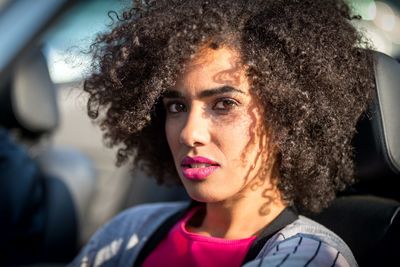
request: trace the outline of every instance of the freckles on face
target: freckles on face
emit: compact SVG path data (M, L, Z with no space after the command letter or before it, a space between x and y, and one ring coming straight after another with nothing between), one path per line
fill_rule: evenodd
M179 175L190 196L200 201L216 201L233 197L239 193L247 183L262 149L263 132L257 131L263 123L261 113L254 98L250 93L249 86L245 73L245 69L238 58L238 54L233 49L221 48L216 50L208 49L199 53L189 64L185 72L177 82L175 88L165 93L163 101L167 114L165 128L168 143ZM204 171L207 175L201 179L194 180L187 176L187 172L200 172ZM201 161L188 164L187 157L194 158L201 157Z

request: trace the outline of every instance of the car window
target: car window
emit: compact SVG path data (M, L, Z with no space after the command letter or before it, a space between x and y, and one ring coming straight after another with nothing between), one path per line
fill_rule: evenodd
M87 0L80 2L66 13L56 24L45 33L42 40L43 50L47 59L49 72L57 90L57 96L61 123L53 137L54 145L60 147L72 147L79 150L90 158L94 165L97 176L96 192L88 208L88 212L82 224L82 242L86 241L100 225L120 210L127 196L127 189L131 187L131 177L128 166L117 168L115 164L115 150L106 148L102 140L102 134L99 128L92 123L86 113L86 106L87 96L82 91L82 80L89 71L90 63L90 55L86 52L98 33L108 30L112 20L108 15L108 11L119 11L130 4L130 0Z
M118 11L129 5L129 1L125 0L116 1L114 0L90 0L88 1L83 1L79 4L67 12L59 22L44 36L45 52L48 60L50 75L55 83L61 83L77 81L82 79L91 57L87 53L89 46L93 41L97 33L107 30L112 21L107 12Z

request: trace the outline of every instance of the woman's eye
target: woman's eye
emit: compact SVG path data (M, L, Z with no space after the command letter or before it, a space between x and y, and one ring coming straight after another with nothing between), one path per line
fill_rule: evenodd
M229 110L237 106L238 104L235 100L229 99L223 99L217 102L216 103L213 108L214 110L218 110L225 111Z
M169 113L173 113L186 112L186 106L182 103L168 103L166 106L167 110Z

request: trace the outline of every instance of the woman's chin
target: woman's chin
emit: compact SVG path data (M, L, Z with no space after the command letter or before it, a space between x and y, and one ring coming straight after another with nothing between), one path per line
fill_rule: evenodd
M218 195L203 192L196 190L186 190L190 198L198 202L207 203L219 202L220 201L224 199L221 199L221 196L216 196Z

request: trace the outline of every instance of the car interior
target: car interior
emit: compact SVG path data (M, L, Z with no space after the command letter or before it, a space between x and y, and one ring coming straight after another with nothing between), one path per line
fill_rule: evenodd
M8 70L0 76L0 128L6 129L15 142L27 151L26 155L35 163L44 175L33 178L40 184L43 210L40 217L43 222L42 237L34 242L28 242L22 237L17 238L13 247L0 253L0 266L63 266L75 257L82 245L82 227L85 222L84 217L89 211L93 195L97 185L94 162L79 149L54 147L50 139L60 124L59 107L56 96L57 91L50 77L42 47L33 44L29 49L25 49ZM357 183L338 195L330 206L318 214L305 214L335 232L348 244L360 266L392 266L400 264L397 256L400 239L400 122L400 63L388 55L375 51L375 69L376 94L373 104L357 126L357 133L353 141L355 157ZM168 194L158 194L153 187L154 182L147 179L133 186L129 196L136 196L126 206L145 202L149 195L158 196L157 201L173 201L185 198L175 192ZM16 196L20 195L20 187L10 187L8 194ZM18 177L7 177L0 174L0 179L18 181ZM0 184L8 186L7 182ZM24 217L23 222L29 222Z

